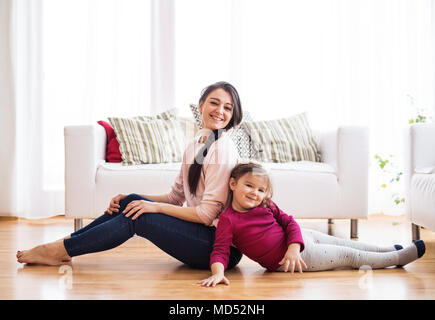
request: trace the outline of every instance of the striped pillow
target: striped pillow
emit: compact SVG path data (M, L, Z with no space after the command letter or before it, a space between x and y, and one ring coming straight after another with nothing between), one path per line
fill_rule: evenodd
M177 108L173 108L158 114L154 116L141 116L133 117L134 119L138 119L144 121L157 119L161 119L166 120L173 119L177 118L178 110Z
M306 114L302 113L285 119L251 122L245 122L241 124L250 134L251 138L258 153L258 160L265 162L285 162L306 160L311 161L320 162L320 155L318 151L317 143L308 124Z
M122 165L131 165L151 163L180 162L184 149L184 144L183 140L184 134L179 122L176 118L168 117L167 120L144 117L126 118L118 118L112 117L108 119L115 131L117 139L120 145L119 149L122 156Z

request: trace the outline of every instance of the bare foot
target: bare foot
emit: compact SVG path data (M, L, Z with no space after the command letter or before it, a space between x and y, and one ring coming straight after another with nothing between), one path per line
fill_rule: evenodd
M37 246L32 249L17 252L17 261L21 263L43 264L46 265L60 265L64 262L67 262L71 260L66 251L63 245L63 241L56 241L54 242Z
M67 255L67 256L62 259L62 262L71 262L72 260L72 258ZM66 236L60 240L68 239L72 237L69 235Z

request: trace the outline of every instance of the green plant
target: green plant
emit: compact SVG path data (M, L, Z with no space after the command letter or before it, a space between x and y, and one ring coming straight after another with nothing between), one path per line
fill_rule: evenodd
M377 161L379 167L385 175L390 175L390 179L388 183L391 184L399 182L403 174L403 172L397 170L394 164L393 160L394 156L393 155L385 156L379 154L375 154L375 158ZM397 205L405 202L405 198L398 193L392 194L393 202ZM383 183L380 188L387 188L387 183Z
M397 168L393 161L394 155L384 156L379 154L375 154L375 158L377 161L379 167L385 175L390 176L389 182L381 184L381 188L387 188L388 184L392 184L399 183L403 173L399 168ZM420 123L425 123L433 118L425 115L427 112L427 108L416 108L414 102L415 99L409 94L407 96L409 99L410 104L410 108L413 114L410 119L407 120L409 125ZM397 205L405 202L404 196L398 193L394 193L392 196L393 202Z
M395 165L394 160L394 155L384 156L380 154L375 154L375 158L379 167L382 171L383 174L389 177L389 181L381 184L381 188L387 188L389 184L394 184L399 183L404 173ZM408 94L410 109L412 111L412 115L410 119L408 119L408 124L426 123L427 121L432 120L432 117L426 115L428 111L427 108L416 108L414 102L415 98ZM405 202L405 197L399 193L395 193L391 196L394 203L398 205Z
M408 124L425 123L429 120L433 119L432 118L425 115L428 111L427 108L423 107L415 107L414 98L410 95L408 94L410 109L413 114L409 120L408 119Z
M409 119L409 124L420 123L425 123L427 119L427 117L422 115L418 114L416 118L414 119Z

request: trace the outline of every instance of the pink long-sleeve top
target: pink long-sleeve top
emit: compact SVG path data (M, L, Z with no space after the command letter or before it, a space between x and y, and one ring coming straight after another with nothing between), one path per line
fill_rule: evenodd
M270 208L257 207L246 212L241 212L235 211L231 205L220 215L215 236L215 240L213 249L210 260L210 266L216 262L220 262L227 268L230 252L230 247L232 243L245 255L270 271L274 271L280 267L279 263L282 259L291 243L300 243L301 247L300 251L304 251L304 244L300 227L291 215L286 214L271 201Z
M238 159L238 155L237 150L230 136L230 131L222 133L221 137L211 145L203 162L202 170L195 197L190 191L188 183L188 174L189 168L198 152L203 147L204 143L198 142L200 134L191 141L186 148L183 157L180 172L175 181L170 192L168 194L168 199L171 204L182 206L186 202L187 207L195 207L198 216L206 226L216 226L218 221L218 216L227 204L229 191L228 183L231 171L237 163Z

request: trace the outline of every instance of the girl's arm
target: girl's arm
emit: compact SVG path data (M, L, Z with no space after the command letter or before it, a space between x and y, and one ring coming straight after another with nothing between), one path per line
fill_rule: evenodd
M224 275L225 266L220 262L216 262L211 265L212 276L206 279L202 280L197 283L201 285L201 286L205 286L209 287L210 286L215 287L216 285L217 284L222 283L226 285L230 285L230 282Z
M223 283L229 286L229 281L224 275L224 271L227 266L230 253L230 245L231 245L233 236L232 231L231 220L226 213L226 210L221 214L216 230L215 237L215 241L213 246L213 250L210 257L210 265L212 273L212 276L199 282L197 282L203 286L213 286L213 288L216 284Z
M304 243L301 230L299 225L292 216L285 213L277 206L274 202L270 201L270 208L272 211L274 216L278 223L282 226L285 231L286 235L286 244L291 245L292 243L296 243L300 244L300 252L302 252L305 246Z

